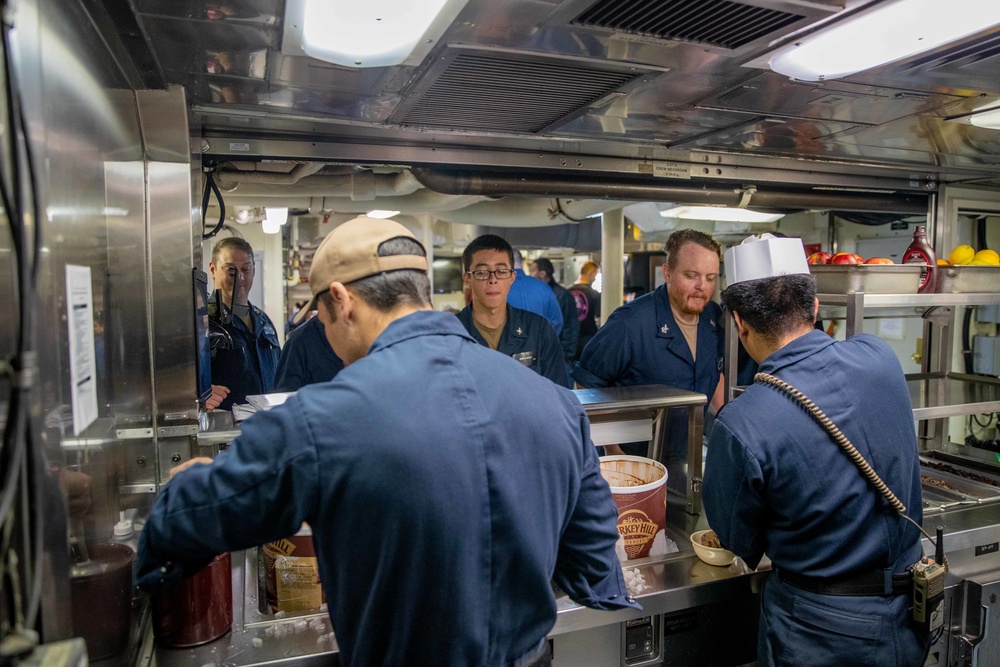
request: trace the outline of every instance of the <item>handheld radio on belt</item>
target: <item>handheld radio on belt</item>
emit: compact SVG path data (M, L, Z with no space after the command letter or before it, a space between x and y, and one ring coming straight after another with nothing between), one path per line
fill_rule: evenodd
M944 588L947 570L947 566L943 552L943 528L938 527L936 533L937 540L936 544L935 559L925 557L911 567L913 574L913 618L915 622L922 625L930 632L934 632L943 626L944 618L943 610Z
M787 394L805 408L810 415L831 437L875 488L903 518L914 524L935 546L935 554L933 559L924 556L916 563L908 568L913 573L913 620L930 633L943 627L943 615L944 587L948 565L943 549L943 529L939 526L936 531L936 541L931 538L922 527L905 514L906 508L886 485L849 440L815 403L795 388L776 377L765 373L756 373L754 381L769 384Z

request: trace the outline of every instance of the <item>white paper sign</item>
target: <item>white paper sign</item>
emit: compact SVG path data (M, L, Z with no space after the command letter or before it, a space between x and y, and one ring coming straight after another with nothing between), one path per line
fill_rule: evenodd
M73 422L74 434L79 434L97 418L97 394L92 286L90 266L66 265L67 317Z

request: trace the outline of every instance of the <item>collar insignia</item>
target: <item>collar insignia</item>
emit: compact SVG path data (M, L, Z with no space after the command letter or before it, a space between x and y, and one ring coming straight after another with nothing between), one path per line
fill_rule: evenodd
M523 331L521 327L518 327L516 331L517 335L522 335Z
M663 324L660 330L662 334L664 334L668 333L669 329L669 328L667 324Z
M714 327L716 326L716 322L714 320L710 320L710 324L713 328Z

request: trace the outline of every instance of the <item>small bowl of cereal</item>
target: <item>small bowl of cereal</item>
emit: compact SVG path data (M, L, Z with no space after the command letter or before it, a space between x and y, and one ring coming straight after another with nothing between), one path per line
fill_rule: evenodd
M729 566L735 560L735 554L721 547L721 545L715 532L711 530L704 530L695 532L691 536L691 541L696 555L704 562L710 565L717 566Z

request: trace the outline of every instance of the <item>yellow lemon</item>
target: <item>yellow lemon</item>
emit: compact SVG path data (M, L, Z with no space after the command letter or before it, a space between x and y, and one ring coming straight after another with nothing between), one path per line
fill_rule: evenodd
M951 263L946 259L937 259L935 263L939 266L949 266Z
M951 264L955 264L962 265L967 264L972 261L976 254L976 252L970 245L959 245L953 249L948 259Z
M973 260L975 262L991 266L1000 266L1000 254L993 250L985 249L975 253Z

